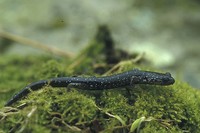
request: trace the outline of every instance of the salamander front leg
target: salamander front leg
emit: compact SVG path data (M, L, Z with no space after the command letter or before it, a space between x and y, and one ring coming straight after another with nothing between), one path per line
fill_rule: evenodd
M135 97L132 95L131 90L136 86L132 87L128 87L124 88L126 89L126 94L128 99L128 103L131 105L133 105Z

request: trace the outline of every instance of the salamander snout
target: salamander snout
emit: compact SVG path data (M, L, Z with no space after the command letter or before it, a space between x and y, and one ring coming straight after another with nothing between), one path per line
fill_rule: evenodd
M162 85L170 85L175 83L175 79L172 77L170 73L166 73L164 77L163 75L162 81Z

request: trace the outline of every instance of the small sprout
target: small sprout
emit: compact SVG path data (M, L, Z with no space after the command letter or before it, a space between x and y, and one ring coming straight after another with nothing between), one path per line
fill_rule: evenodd
M137 133L139 133L140 126L142 122L144 122L146 118L145 117L141 117L141 118L135 120L132 124L130 130L131 133L135 131L137 127Z
M121 122L122 126L126 126L125 121L121 119L123 118L121 118L117 115L114 115L107 112L104 113L111 117L115 118L120 121L120 124ZM104 112L104 110L100 108L95 104L95 105L99 110Z
M37 109L37 107L35 107L33 108L32 109L27 115L27 118L30 118Z
M117 115L113 115L107 112L106 113L107 115L111 117L115 118L120 121L120 122L124 127L126 125L124 120L123 120Z

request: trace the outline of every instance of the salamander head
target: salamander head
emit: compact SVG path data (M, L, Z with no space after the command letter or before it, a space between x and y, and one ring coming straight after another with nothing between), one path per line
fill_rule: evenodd
M135 84L144 84L159 85L169 85L174 84L175 80L174 79L171 75L171 74L167 72L168 73L161 73L146 71L136 71L138 72L133 75L135 76L132 76L132 83Z
M161 78L161 85L170 85L175 83L175 79L173 78L169 72L168 72L164 74L163 74Z

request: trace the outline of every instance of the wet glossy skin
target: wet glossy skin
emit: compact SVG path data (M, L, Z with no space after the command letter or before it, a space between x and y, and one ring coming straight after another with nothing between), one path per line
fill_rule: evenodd
M54 78L47 80L41 80L37 82L33 83L29 85L24 88L10 99L6 104L5 106L9 106L21 98L27 95L30 91L34 91L42 88L43 87L48 85L54 87L74 87L87 90L99 90L117 88L136 85L136 84L140 84L161 85L170 85L174 83L175 81L173 77L172 77L170 73L164 73L166 74L161 73L146 71L141 71L137 69L136 69L122 73L109 76L99 77L62 77Z

